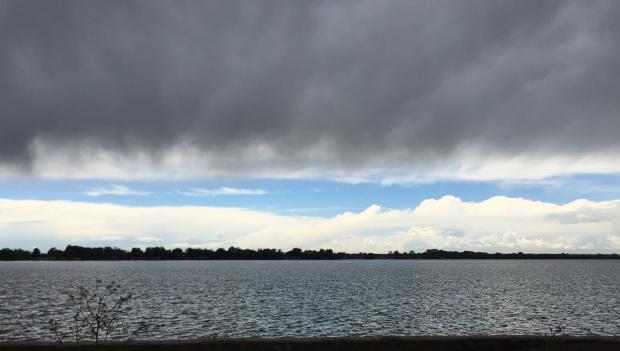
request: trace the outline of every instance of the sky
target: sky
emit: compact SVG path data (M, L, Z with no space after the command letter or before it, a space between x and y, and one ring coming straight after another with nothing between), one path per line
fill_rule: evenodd
M620 3L612 0L580 1L437 0L431 1L136 1L1 1L0 11L0 247L45 249L73 244L94 246L147 247L329 248L350 252L422 251L431 248L496 252L620 252L620 20Z

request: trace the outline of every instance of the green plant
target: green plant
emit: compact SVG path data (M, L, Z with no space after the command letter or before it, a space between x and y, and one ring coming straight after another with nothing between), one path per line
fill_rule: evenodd
M94 286L90 289L80 286L76 294L68 294L68 304L72 311L72 318L68 326L63 327L56 319L50 319L47 326L54 334L57 342L62 344L64 340L72 340L77 343L84 339L93 341L97 344L106 341L112 337L118 337L117 329L122 324L122 320L130 311L129 303L133 297L132 293L123 293L120 289L120 285L113 281L104 285L102 280L97 279ZM134 338L137 333L147 328L144 322L140 322L137 328L126 338L127 342Z

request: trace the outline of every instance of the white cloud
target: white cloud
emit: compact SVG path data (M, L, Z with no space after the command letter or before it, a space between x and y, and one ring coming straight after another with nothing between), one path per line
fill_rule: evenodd
M141 191L137 191L123 185L118 185L114 184L107 187L101 187L89 190L83 193L86 195L92 197L105 196L143 196L150 195L150 192Z
M33 162L28 171L37 179L111 179L116 181L214 179L234 178L253 179L327 179L350 183L372 182L386 184L406 184L458 180L485 181L499 181L515 184L526 182L547 182L550 177L578 174L620 174L620 150L578 154L546 154L528 153L513 155L497 153L488 148L468 146L446 158L409 159L407 154L384 154L381 158L366 162L363 167L348 164L334 156L333 145L321 141L308 147L305 153L290 162L284 162L281 153L268 144L255 142L239 148L237 157L223 159L217 151L205 151L188 141L182 141L166 150L154 161L148 153L136 151L122 154L90 145L77 143L66 145L40 139L34 141L31 148ZM24 170L0 165L0 178L18 178L24 176Z
M445 180L490 181L501 181L504 185L543 184L549 186L557 186L559 181L548 179L554 177L578 174L615 174L620 173L620 153L602 153L579 156L569 155L541 155L531 154L508 157L480 151L473 151L469 150L461 153L441 163L428 165L425 169L418 169L396 172L380 177L379 181L384 185L416 183L422 183Z
M227 187L223 187L215 189L207 189L191 187L188 191L183 191L179 190L176 192L184 196L195 197L205 197L222 196L245 195L262 195L267 194L267 191L260 189L248 189Z
M175 248L191 248L214 249L223 248L227 247L226 243L220 242L208 242L196 243L182 242L178 242L176 243L171 244L168 246Z
M579 200L561 205L519 198L494 197L480 202L466 202L454 196L445 196L439 199L427 199L414 209L384 209L375 204L360 213L346 212L330 218L303 216L289 216L245 209L192 206L170 207L138 207L65 201L0 200L0 241L4 246L23 247L75 244L87 244L97 240L119 239L113 244L123 247L142 246L157 239L157 244L169 247L184 246L238 246L250 248L271 247L289 249L293 247L312 248L330 248L349 252L366 251L375 252L421 250L436 248L456 250L476 250L492 252L620 252L620 200L595 202L586 200Z
M153 236L139 236L135 239L138 241L143 242L151 242L160 241L163 239Z
M88 239L91 241L103 241L107 242L112 241L120 241L126 239L122 236L118 235L112 235L110 236L93 236Z

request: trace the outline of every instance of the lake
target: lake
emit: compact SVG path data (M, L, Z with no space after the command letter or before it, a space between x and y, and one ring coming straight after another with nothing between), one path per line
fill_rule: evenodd
M51 262L0 262L0 340L51 340L52 336L47 329L47 319L69 317L71 312L66 305L66 295L80 285L92 285L97 278L116 281L135 295L129 316L133 321L144 320L149 329L137 338L152 339L204 338L216 334L221 337L272 336L449 335L510 334L545 334L553 327L561 326L564 333L575 335L620 335L620 260L345 260L340 261L127 261Z

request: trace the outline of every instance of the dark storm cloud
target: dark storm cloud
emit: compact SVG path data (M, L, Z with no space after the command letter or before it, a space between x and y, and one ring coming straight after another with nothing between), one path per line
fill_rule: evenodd
M150 1L0 1L0 164L27 168L33 161L33 142L41 139L52 145L86 144L121 155L137 151L149 153L153 158L184 140L203 150L218 153L228 167L238 167L239 147L260 143L273 147L278 163L292 167L329 167L338 165L357 170L378 160L383 162L441 160L467 147L478 147L508 156L529 153L574 155L618 150L620 145L620 3L613 1ZM323 142L330 156L315 159L305 151Z

